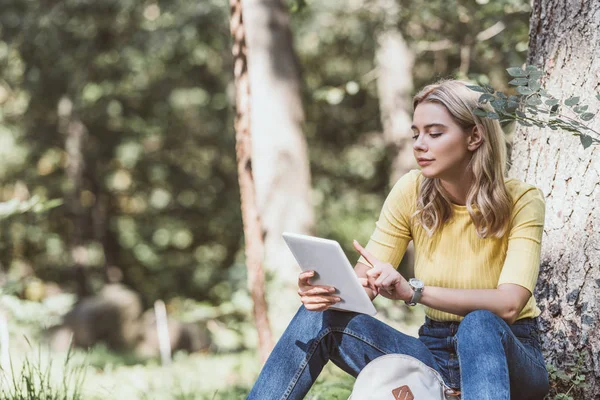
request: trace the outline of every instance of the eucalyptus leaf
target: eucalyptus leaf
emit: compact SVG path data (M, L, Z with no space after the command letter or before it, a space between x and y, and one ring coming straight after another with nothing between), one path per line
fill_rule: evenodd
M497 97L503 99L507 99L506 93L505 95L503 92L497 91L499 92L496 92Z
M510 76L517 77L525 77L528 75L526 71L523 70L519 67L511 67L507 69L506 70Z
M532 80L530 79L528 87L532 90L534 91L538 91L541 87L541 83L537 80Z
M569 98L564 101L564 104L568 106L573 106L579 103L580 97L576 96L574 96Z
M492 86L488 85L483 85L483 86L486 91L487 92L491 94L494 94L495 93L495 89Z
M556 104L552 106L550 110L551 114L554 114L558 112L559 110L559 106L560 105Z
M516 111L516 115L521 118L527 118L527 115L521 111Z
M516 78L508 82L510 85L519 86L527 85L529 82L530 81L526 78Z
M467 85L467 89L468 88L474 91L482 93L486 93L486 91L483 87L479 86Z
M543 104L542 100L541 100L540 96L532 96L527 99L526 104L531 106L535 106Z
M515 110L517 109L518 105L518 103L513 101L508 101L506 108L508 110L516 111Z
M589 121L593 119L595 115L594 113L583 113L585 114L581 114L580 117L583 121Z
M527 71L525 72L529 72L540 71L537 67L538 66L532 65L527 65L525 70Z
M600 99L600 94L597 94L596 97L599 101Z
M559 100L557 99L549 99L545 101L545 104L549 106L553 106L559 104Z
M518 123L524 126L531 127L532 125L532 124L524 120L518 120Z
M491 94L487 93L483 93L479 98L479 102L484 103L488 102L488 101L496 99L495 98L495 96Z
M491 119L494 119L498 120L500 118L498 113L494 112L489 112L488 114L487 112L487 117Z
M580 134L579 136L582 146L583 144L584 149L586 149L591 146L592 142L593 144L593 138L588 135L584 134Z
M517 87L516 91L523 95L530 95L534 93L535 92L527 87Z
M573 109L573 111L579 114L583 113L588 110L588 105L584 105L580 106L575 106Z
M473 114L480 117L487 117L488 113L487 111L482 108L478 107L473 110Z

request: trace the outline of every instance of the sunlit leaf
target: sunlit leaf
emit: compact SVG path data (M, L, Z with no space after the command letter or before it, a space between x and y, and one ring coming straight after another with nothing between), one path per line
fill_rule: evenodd
M517 77L525 77L529 74L527 72L523 70L519 67L511 67L507 69L506 70L510 76Z

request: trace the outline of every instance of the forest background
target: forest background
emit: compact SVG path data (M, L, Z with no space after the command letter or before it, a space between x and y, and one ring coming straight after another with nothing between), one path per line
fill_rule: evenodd
M64 354L66 332L73 332L75 343L91 349L82 365L87 365L86 398L242 398L261 368L247 271L236 157L234 72L229 4L214 0L135 1L131 0L36 2L24 0L0 0L0 278L2 282L2 311L9 328L11 356L44 342ZM556 6L553 1L489 0L249 1L245 2L252 113L253 161L256 201L261 222L270 324L276 339L299 304L293 285L299 271L280 238L283 231L303 232L339 241L351 261L357 258L351 245L353 238L366 243L391 184L414 165L410 141L411 96L422 86L443 78L467 79L512 94L516 92L505 69L530 62L548 71L548 82L560 74L574 77L555 86L565 98L578 93L597 111L594 95L600 81L597 43L578 51L575 35L567 46L571 63L560 64L565 54L545 55L540 43L552 41L539 11L554 9L592 28L580 34L598 38L593 27L600 25L598 7L584 2L578 7ZM584 386L591 376L600 377L599 345L588 337L599 322L593 306L600 301L586 282L599 284L600 220L591 205L600 200L598 149L582 149L579 139L561 131L533 132L514 146L512 174L542 188L551 200L556 177L535 173L549 165L566 181L581 179L577 187L554 194L553 212L569 207L571 190L587 194L580 230L586 239L564 233L568 243L584 243L574 262L574 280L553 281L554 253L562 251L548 232L540 294L557 305L545 308L545 332L564 341L548 354L572 349L573 357L552 361L553 399L600 392L600 385ZM164 300L170 318L172 348L194 352L190 355L178 354L171 366L159 366L152 309L157 300ZM381 301L379 317L412 334L423 313ZM311 394L315 398L345 398L352 380L329 370L337 378L320 381ZM535 43L530 47L530 25L541 23ZM510 143L516 127L513 123L503 123ZM558 219L576 219L572 204ZM410 276L410 252L400 269ZM575 22L556 31L563 33L580 25ZM556 160L570 156L562 170ZM590 78L582 85L586 68Z

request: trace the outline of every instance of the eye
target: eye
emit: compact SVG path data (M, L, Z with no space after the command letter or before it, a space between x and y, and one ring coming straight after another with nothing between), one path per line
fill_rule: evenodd
M442 133L429 133L430 136L434 138L436 138L442 135Z
M414 134L412 137L413 140L416 140L419 136L419 134Z

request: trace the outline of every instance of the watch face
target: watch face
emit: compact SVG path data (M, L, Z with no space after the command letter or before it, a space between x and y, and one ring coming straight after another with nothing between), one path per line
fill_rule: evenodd
M411 278L409 281L409 282L414 288L419 289L424 287L424 285L422 281L415 278Z

